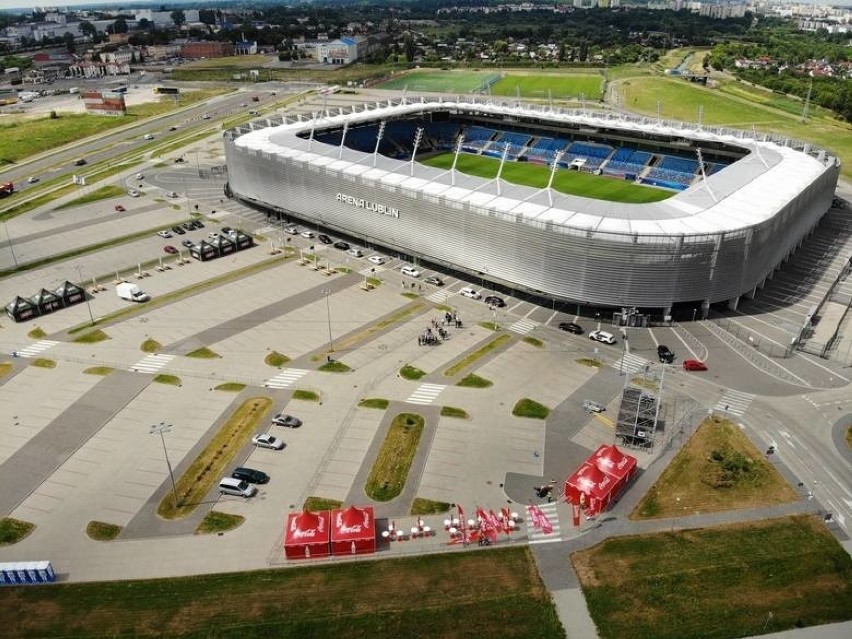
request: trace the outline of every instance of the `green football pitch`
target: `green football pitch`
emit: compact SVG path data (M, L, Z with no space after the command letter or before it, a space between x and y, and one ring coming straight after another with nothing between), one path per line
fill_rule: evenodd
M534 99L577 99L581 95L587 100L600 100L602 96L603 79L600 75L592 74L559 75L554 74L530 75L510 74L505 76L490 88L491 95L510 96Z
M413 92L469 93L482 90L499 79L499 74L489 71L480 71L460 72L435 70L437 71L415 71L403 74L380 84L375 88L397 90L405 90Z
M560 169L556 174L553 184L554 189L563 193L603 200L624 203L646 203L664 200L673 196L674 192L649 186L637 185L632 182L616 178ZM544 188L549 180L550 170L547 166L522 162L506 162L500 179L513 183L538 188ZM461 154L455 167L460 172L488 179L496 177L500 161L494 158L468 154ZM452 166L454 153L441 153L421 162L432 167L448 169Z

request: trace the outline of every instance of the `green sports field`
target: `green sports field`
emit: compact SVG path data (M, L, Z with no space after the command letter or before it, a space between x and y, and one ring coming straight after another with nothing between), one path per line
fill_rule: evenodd
M499 74L489 71L464 71L460 72L452 71L433 70L429 71L422 70L402 74L390 80L379 84L376 88L395 90L405 90L412 92L471 93L482 89L499 78Z
M577 99L582 94L586 100L600 100L602 96L603 84L603 77L597 74L576 74L572 75L550 74L531 75L508 74L490 88L491 95L510 96L531 99Z
M674 192L649 186L642 186L623 180L562 169L558 171L553 183L553 188L559 192L602 200L625 203L644 203L660 201L673 196ZM500 178L508 182L544 189L548 182L550 170L547 166L522 162L506 162ZM455 168L460 172L488 179L495 178L501 161L493 158L467 154L461 154ZM425 165L447 169L452 168L453 153L443 153L423 161Z

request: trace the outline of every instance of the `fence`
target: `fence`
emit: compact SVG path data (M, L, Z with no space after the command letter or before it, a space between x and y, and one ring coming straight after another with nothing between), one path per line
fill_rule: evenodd
M767 356L778 358L788 358L792 356L794 349L794 344L791 340L790 344L783 346L777 343L761 337L753 331L727 318L717 318L710 322L705 322L706 325L715 323L718 327L736 337L739 344L746 348L743 350L754 350ZM726 340L730 345L735 345L732 341Z

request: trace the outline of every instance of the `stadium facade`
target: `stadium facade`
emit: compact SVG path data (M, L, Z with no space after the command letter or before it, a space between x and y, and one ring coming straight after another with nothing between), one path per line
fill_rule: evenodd
M256 121L224 133L230 193L247 203L344 234L362 243L479 277L503 286L566 302L603 307L636 307L668 315L678 303L707 311L712 303L726 302L734 308L741 295L753 295L814 228L831 204L841 166L838 159L823 149L790 140L613 113L564 110L473 98L450 101L393 101L292 119L276 118ZM383 133L402 121L421 131L415 159L437 148L426 129L447 123L528 134L531 141L549 135L593 145L604 143L683 157L697 157L697 148L716 162L710 176L696 172L694 181L660 202L637 204L599 200L513 184L497 178L488 180L410 161L415 140L409 140L407 150ZM365 130L373 130L373 138L365 142Z

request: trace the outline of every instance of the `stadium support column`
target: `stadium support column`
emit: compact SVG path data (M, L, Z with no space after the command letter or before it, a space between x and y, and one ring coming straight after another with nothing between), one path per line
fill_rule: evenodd
M732 311L736 311L740 300L740 296L736 297L728 300L727 303L728 309Z
M700 313L701 319L705 319L708 317L710 308L710 301L705 299L706 300L702 300L701 305Z

